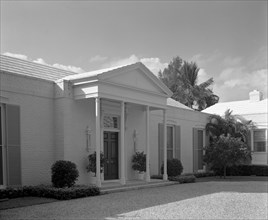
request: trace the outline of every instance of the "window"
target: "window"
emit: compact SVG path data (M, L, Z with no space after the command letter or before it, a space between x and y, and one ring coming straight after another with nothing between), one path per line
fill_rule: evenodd
M173 159L174 157L174 131L173 126L167 126L167 159Z
M120 129L119 128L119 117L117 116L105 115L103 118L103 124L104 128Z
M253 146L254 152L266 152L267 139L266 134L266 129L260 129L258 130L254 130L253 133Z

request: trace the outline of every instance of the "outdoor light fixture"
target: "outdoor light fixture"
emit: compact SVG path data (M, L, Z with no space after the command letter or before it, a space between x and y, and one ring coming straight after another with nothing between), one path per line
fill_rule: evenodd
M86 131L86 150L88 153L91 146L91 128L90 130L89 126L87 126Z

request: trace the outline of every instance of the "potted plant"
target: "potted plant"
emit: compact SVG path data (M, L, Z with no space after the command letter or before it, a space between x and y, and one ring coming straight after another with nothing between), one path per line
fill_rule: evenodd
M146 171L146 154L143 153L145 152L137 152L133 155L132 160L132 164L133 162L132 166L133 170L137 171L138 173L138 178L140 179L144 179L144 174Z
M94 153L89 155L88 157L89 163L87 167L86 166L87 172L91 172L94 173L95 178L96 176L96 150ZM104 168L104 164L106 160L105 160L103 152L100 152L100 170L101 174L103 174Z

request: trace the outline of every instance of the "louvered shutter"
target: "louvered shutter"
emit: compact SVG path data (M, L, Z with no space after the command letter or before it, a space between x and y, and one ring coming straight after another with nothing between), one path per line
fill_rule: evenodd
M159 158L158 156L159 160L158 158L159 170L159 174L161 174L161 167L163 162L163 158L164 150L163 152L164 145L163 147L164 143L164 139L163 136L164 128L163 124L159 123L158 126L158 145L159 153L158 151Z
M181 130L180 126L175 126L175 158L181 160Z
M193 129L193 172L197 172L198 170L198 129L194 128Z
M16 186L21 185L21 151L20 146L21 148L20 139L20 110L19 106L11 105L7 105L6 108L6 121L7 129L6 127L7 133L7 163L8 177L7 181L9 186Z

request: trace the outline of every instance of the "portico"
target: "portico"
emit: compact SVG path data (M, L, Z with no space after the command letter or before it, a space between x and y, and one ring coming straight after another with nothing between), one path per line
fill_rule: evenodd
M164 172L163 179L167 181L167 144L166 129L167 119L166 112L167 108L166 101L172 94L170 90L151 72L141 63L136 63L127 66L109 69L100 70L92 72L79 74L65 77L64 80L69 81L73 88L73 98L76 100L83 100L94 99L95 109L95 124L94 128L95 132L96 168L96 184L100 187L103 180L101 176L100 154L103 150L107 155L107 149L114 148L111 152L116 155L113 159L111 156L110 163L106 166L112 166L118 169L118 174L114 173L114 177L118 176L121 185L126 185L126 180L132 177L129 170L130 158L131 152L137 149L132 150L131 138L132 134L137 130L143 138L138 150L146 152L146 181L150 183L150 152L151 148L156 146L150 146L150 111L159 110L163 111L163 120L164 128L163 132L164 160ZM135 113L135 118L130 115ZM130 119L133 121L128 121Z

